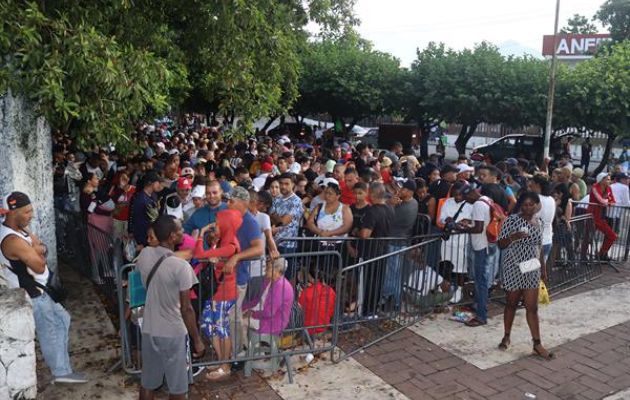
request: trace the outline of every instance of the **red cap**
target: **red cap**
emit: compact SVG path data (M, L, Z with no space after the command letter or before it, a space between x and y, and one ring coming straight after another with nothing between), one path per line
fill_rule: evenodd
M264 172L271 172L273 169L273 164L267 162L263 162L261 166L261 171Z
M177 184L177 189L192 189L192 181L188 178L186 177L182 177L178 179Z

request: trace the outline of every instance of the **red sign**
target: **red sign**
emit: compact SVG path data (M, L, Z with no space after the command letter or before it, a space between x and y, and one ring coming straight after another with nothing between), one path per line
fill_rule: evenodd
M560 58L586 58L592 56L602 42L610 40L610 34L560 34L555 38L556 48L556 55ZM543 38L543 49L542 54L545 56L552 56L554 45L554 35L545 35Z

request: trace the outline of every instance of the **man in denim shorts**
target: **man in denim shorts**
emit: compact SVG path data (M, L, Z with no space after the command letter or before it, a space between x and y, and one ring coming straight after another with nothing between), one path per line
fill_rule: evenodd
M171 399L186 399L189 385L192 381L192 370L188 353L188 335L194 346L195 356L202 356L205 349L197 329L195 316L190 300L190 289L197 281L192 268L185 260L176 257L173 253L175 246L182 242L183 232L181 222L170 215L162 215L151 225L159 243L159 247L145 247L140 254L136 264L146 288L149 275L152 275L147 291L142 332L142 370L140 400L152 400L157 389L161 387L165 378Z

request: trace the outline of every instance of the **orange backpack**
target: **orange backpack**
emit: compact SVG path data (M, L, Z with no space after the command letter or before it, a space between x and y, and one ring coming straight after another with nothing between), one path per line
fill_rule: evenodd
M480 200L487 204L490 209L490 221L486 229L486 235L489 243L497 243L501 227L503 223L507 217L507 214L500 205L488 198L481 198Z

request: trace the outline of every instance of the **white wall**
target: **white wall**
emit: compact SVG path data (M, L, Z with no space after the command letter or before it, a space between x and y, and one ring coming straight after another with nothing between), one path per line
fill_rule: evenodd
M56 249L55 220L53 200L52 147L52 139L49 125L43 117L37 117L32 106L19 97L15 97L9 92L0 98L0 197L3 201L5 196L16 190L26 193L33 203L35 214L30 227L48 247L48 265L51 270L56 271L57 259Z

